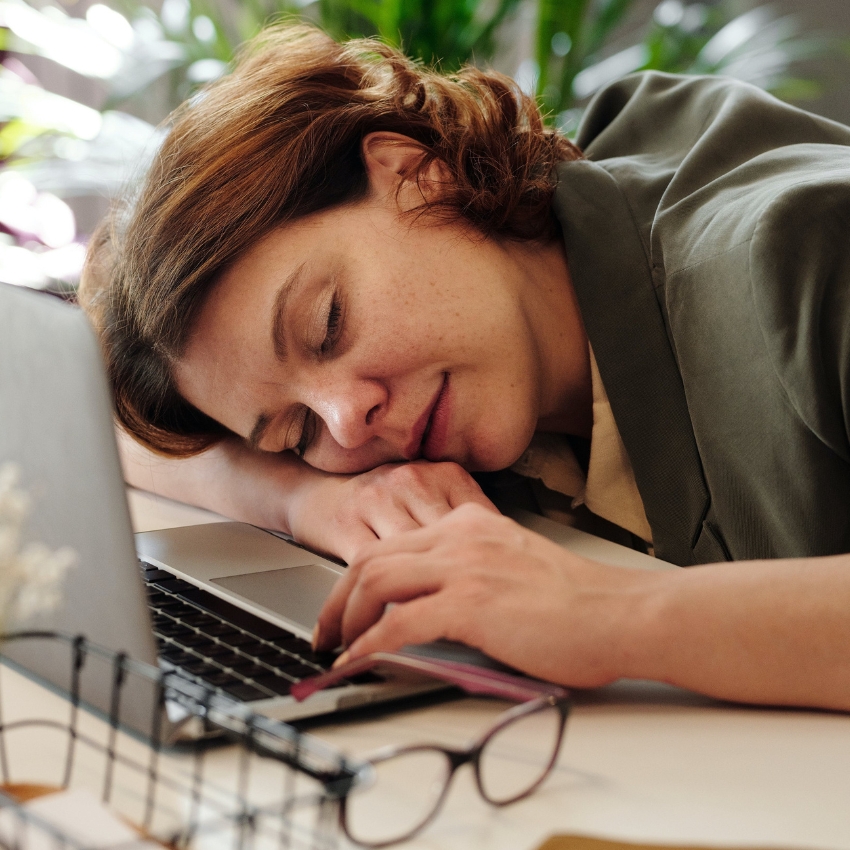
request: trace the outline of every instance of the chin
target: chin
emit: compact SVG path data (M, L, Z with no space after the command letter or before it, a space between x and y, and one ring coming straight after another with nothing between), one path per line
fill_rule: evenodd
M459 464L470 472L495 472L510 467L519 459L530 443L534 433L533 429L528 435L517 435L512 439L507 437L493 440L477 449L472 450L466 462Z

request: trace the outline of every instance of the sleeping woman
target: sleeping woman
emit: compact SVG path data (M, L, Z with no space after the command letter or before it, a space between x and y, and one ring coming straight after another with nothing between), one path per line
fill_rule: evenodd
M377 41L335 42L313 28L281 25L251 42L234 71L179 108L141 189L106 221L92 242L80 296L101 337L114 392L127 478L132 484L280 531L351 564L323 610L313 641L320 648L346 647L347 658L443 637L466 642L532 675L573 686L595 686L623 677L658 679L730 700L850 709L850 191L850 129L788 106L735 80L639 74L609 86L591 103L574 144L544 125L535 103L504 76L470 68L450 77L431 72ZM642 549L688 569L655 572L611 567L576 556L501 515L494 505L532 509Z

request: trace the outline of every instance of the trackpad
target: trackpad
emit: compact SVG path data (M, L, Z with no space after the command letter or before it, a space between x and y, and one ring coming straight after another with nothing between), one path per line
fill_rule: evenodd
M309 564L303 566L211 579L213 583L220 585L244 598L312 631L324 602L340 575L335 571L320 564Z

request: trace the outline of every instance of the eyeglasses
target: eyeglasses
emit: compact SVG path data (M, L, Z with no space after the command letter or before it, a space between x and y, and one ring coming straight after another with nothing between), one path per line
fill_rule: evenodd
M371 768L371 775L340 799L340 824L349 840L364 847L379 848L407 840L424 828L436 815L444 801L455 772L464 764L471 763L480 795L493 806L505 806L531 795L550 773L556 761L570 709L569 693L560 687L467 664L439 660L403 652L395 653L378 652L355 660L316 677L294 685L290 693L300 700L327 686L378 666L402 669L445 680L475 694L486 694L522 702L501 715L484 735L464 749L453 749L431 744L384 748L363 759Z

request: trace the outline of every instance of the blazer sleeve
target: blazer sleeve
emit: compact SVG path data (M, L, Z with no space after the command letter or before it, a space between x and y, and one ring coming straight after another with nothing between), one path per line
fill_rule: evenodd
M795 179L776 182L774 195L759 213L750 244L750 282L756 312L767 351L789 401L809 429L844 461L850 462L850 258L850 149L831 146L808 146L805 150L785 150L776 158L786 164Z

